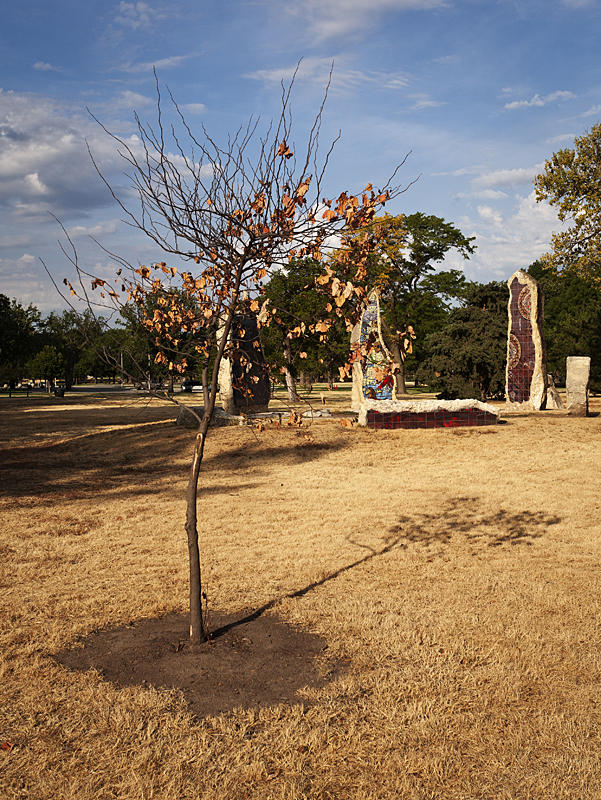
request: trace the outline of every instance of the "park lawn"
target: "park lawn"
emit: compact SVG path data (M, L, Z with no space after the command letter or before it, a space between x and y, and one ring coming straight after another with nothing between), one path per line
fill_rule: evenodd
M0 413L0 503L3 535L0 544L0 797L9 799L268 800L401 798L455 800L601 798L601 416L575 420L554 412L508 417L506 424L478 429L373 431L342 427L338 421L315 422L308 427L222 428L211 431L201 478L200 535L211 620L220 636L196 655L186 648L187 556L183 526L185 485L194 432L174 426L172 406L96 399L87 403L4 401ZM223 632L223 623L246 619L242 625Z

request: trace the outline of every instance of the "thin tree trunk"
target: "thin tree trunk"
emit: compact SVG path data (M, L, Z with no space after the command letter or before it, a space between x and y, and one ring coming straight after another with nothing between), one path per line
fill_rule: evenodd
M397 395L403 395L407 394L406 384L405 367L405 362L401 359L396 376Z
M238 290L236 290L224 325L222 337L217 349L217 353L212 372L211 390L205 403L204 412L195 442L193 459L191 464L186 497L186 529L188 544L190 583L189 587L190 605L190 640L192 644L200 644L208 638L208 627L202 612L202 601L203 597L197 522L197 502L199 473L203 457L205 440L215 405L219 365L221 361L231 329L238 300ZM203 370L203 387L207 387L208 367L206 364ZM238 287L240 280L241 266L237 275Z
M296 386L296 382L291 370L292 355L288 341L285 339L283 351L285 359L284 368L287 391L288 403L296 403L300 401Z
M202 375L203 401L204 409L208 408L209 402L209 397L208 374L208 364L205 364L202 371Z
M197 501L198 479L203 456L204 446L209 420L205 414L195 441L194 454L189 477L186 498L186 528L188 543L189 560L190 626L190 639L193 644L199 644L207 639L208 633L206 622L202 613L202 587L197 522Z

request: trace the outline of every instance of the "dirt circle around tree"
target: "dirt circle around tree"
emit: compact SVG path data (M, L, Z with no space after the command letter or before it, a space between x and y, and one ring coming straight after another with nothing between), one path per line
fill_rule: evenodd
M142 620L123 627L94 632L79 641L75 647L56 654L55 660L67 668L82 671L94 669L117 687L140 685L162 689L177 689L182 692L190 710L198 718L226 713L235 708L258 708L283 703L292 704L304 701L298 692L305 687L320 688L344 670L344 664L329 657L327 643L317 635L298 629L280 620L273 614L256 615L251 613L234 615L211 613L211 640L194 647L188 641L188 615L172 613L155 619Z

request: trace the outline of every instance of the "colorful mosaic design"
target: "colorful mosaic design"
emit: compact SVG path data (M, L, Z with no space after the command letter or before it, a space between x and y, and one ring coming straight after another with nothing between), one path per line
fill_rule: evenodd
M363 314L361 323L360 342L364 344L370 337L375 340L375 346L362 364L363 372L362 392L365 399L392 400L394 381L392 375L382 376L382 371L386 369L390 362L388 355L382 348L379 327L379 302L376 294L373 294L366 309Z
M530 400L531 385L535 362L535 350L532 327L530 318L532 299L529 287L520 283L516 277L511 283L510 290L510 315L511 325L507 352L508 364L508 401L513 402L526 402Z
M236 316L232 331L232 339L237 348L232 355L232 376L234 403L237 408L241 410L267 406L270 399L270 384L269 375L260 340L257 319L253 314L249 316Z
M476 408L469 408L456 411L449 411L444 409L428 412L380 412L373 410L367 410L367 427L381 429L406 429L429 428L450 428L466 426L479 426L497 424L499 418L493 413Z

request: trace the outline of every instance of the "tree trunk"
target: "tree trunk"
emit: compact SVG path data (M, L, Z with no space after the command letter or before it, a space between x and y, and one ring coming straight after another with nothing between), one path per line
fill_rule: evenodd
M301 386L303 390L310 394L312 390L312 379L310 375L305 372L301 372L299 377Z
M223 334L218 347L211 378L211 390L207 397L208 377L208 364L203 367L203 392L205 399L204 412L195 442L193 459L190 469L186 498L186 529L188 545L190 582L189 586L190 606L190 643L197 645L207 640L209 632L206 620L202 612L202 601L203 597L197 522L197 501L199 472L203 457L205 440L215 405L219 367L229 336L239 295L235 290L223 329ZM238 286L240 281L241 268L239 268L237 276Z
M205 439L210 417L205 414L195 441L194 454L189 476L186 498L186 528L188 544L189 559L190 625L190 639L193 644L199 644L207 639L208 633L207 626L202 611L202 587L197 522L197 494L199 473L203 455Z
M296 386L296 382L292 373L291 368L292 356L288 340L285 340L283 351L285 359L284 367L288 401L290 403L296 403L300 401Z
M405 374L405 365L404 361L401 361L399 370L396 374L397 395L406 395L407 393Z
M396 382L396 396L407 394L405 370L405 363L398 342L395 338L391 338L390 347L395 365L396 370L395 374Z

